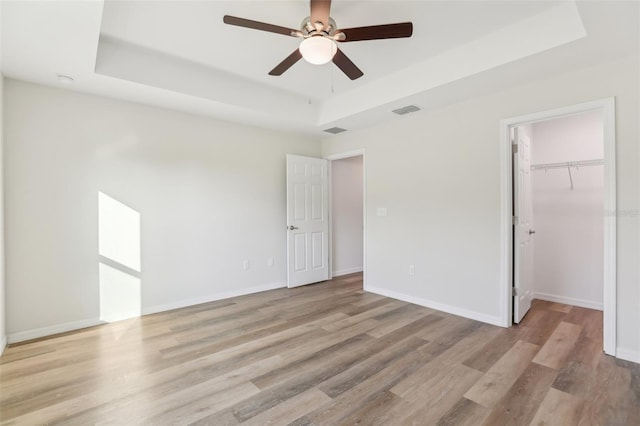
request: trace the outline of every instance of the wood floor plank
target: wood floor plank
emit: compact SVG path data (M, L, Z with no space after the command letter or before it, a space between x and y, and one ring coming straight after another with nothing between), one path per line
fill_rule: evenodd
M370 319L355 324L349 327L334 332L322 339L315 339L307 343L303 346L291 346L280 351L279 354L290 366L301 360L307 358L315 354L325 351L326 349L346 340L362 334L377 326L378 321Z
M474 323L474 321L459 316L451 315L446 315L437 324L433 324L424 328L419 334L420 337L429 341L433 341L441 337L449 332L449 330L463 328L468 325ZM433 314L438 316L438 313Z
M580 424L592 424L623 425L634 424L627 422L632 407L633 399L632 394L629 390L631 386L631 375L629 370L616 365L615 360L609 357L603 357L598 364L593 382L592 392L585 396L585 401L584 408L581 413Z
M565 365L566 359L572 349L582 330L582 326L562 321L558 326L547 341L534 358L533 362L555 369L559 369Z
M381 299L365 304L357 303L350 303L348 309L343 310L351 317L356 317L361 314L371 311L375 309L389 304L396 301ZM374 314L369 317L375 316Z
M505 329L362 291L362 274L356 274L313 285L273 290L102 325L7 347L0 359L0 425L62 424L67 425L107 424L200 425L276 424L309 425L359 424L386 425L573 424L640 425L640 365L612 358L602 353L602 312L536 300L520 325Z
M590 339L584 331L577 340L572 350L567 357L567 362L559 371L557 376L552 386L556 389L580 397L585 397L593 391L593 387L598 385L594 381L595 376L593 372L597 371L598 364L602 356L602 346L597 341Z
M373 337L379 338L417 320L433 313L433 311L427 308L423 308L416 305L407 304L396 309L376 316L374 319L381 321L381 325L367 333Z
M535 414L537 409L547 393L557 374L556 370L534 363L530 363L513 385L506 393L503 397L494 407L490 414L485 420L483 424L486 426L501 425L511 425L515 426L529 423Z
M133 412L140 412L153 413L153 417L148 415L140 419L153 423L165 422L173 415L178 420L185 409L184 401L195 400L211 399L214 394L235 392L238 396L233 396L228 399L230 405L244 399L241 392L245 392L245 397L256 394L260 391L251 383L251 379L265 372L282 365L282 359L278 356L274 356L220 376L215 376L205 381L196 382L188 386L176 389L170 392L164 392L153 400L145 399L136 395L126 401L127 405L133 407ZM215 410L212 413L228 407L218 402ZM145 409L140 409L146 405L150 405ZM119 407L118 415L123 411ZM160 406L161 411L157 412Z
M438 356L446 364L457 364L462 363L481 346L486 342L490 341L504 330L499 327L486 324L476 324L476 326L471 325L466 328L471 332L466 335L459 333L461 339L445 350Z
M559 371L557 376L553 383L552 387L558 390L580 397L584 397L593 392L593 388L595 385L593 372L597 370L579 361L571 361Z
M317 337L328 334L319 328L326 324L343 318L345 314L335 313L335 314L318 318L313 321L300 323L291 324L287 327L276 327L272 330L272 334L265 335L261 337L252 339L234 339L230 342L226 342L215 346L214 348L210 348L211 353L219 360L235 358L244 354L250 353L286 342L296 338L301 338L306 341L308 337ZM185 354L175 357L163 357L164 362L156 364L156 368L162 368L195 359L200 358L204 352L200 350L195 350Z
M518 339L540 346L543 346L560 322L563 321L567 314L556 310L543 310L531 312L525 317L525 321L518 325L519 333Z
M470 356L464 362L465 365L485 372L492 366L519 340L542 346L546 341L566 314L558 311L538 310L532 308L521 323L503 331L490 340L475 353ZM547 306L533 303L533 306ZM533 302L540 302L536 300Z
M282 359L277 355L232 371L226 374L217 375L207 380L201 369L206 366L206 360L201 360L195 366L162 370L147 376L143 374L132 375L123 379L104 383L97 389L74 398L64 400L17 417L18 422L22 424L39 424L54 421L74 422L78 424L88 424L94 422L96 418L112 419L126 408L130 411L149 411L144 407L157 405L166 409L167 404L163 402L163 398L168 398L170 404L181 395L186 398L177 402L180 403L196 396L199 390L206 393L221 390L247 382L252 378L281 365ZM12 416L11 410L3 410L3 415ZM195 370L200 374L188 374ZM150 395L160 395L150 399Z
M538 309L543 309L549 311L555 311L563 313L568 313L573 308L569 305L562 304L555 302L540 300L535 300L532 302L532 306Z
M191 423L188 423L189 426L235 426L239 424L237 420L230 411L226 411L222 412L211 414Z
M378 398L380 393L390 389L400 381L414 373L428 357L425 351L426 345L418 349L407 353L395 362L369 378L358 384L349 390L335 397L331 402L320 407L305 416L307 421L313 424L343 424L343 419L348 418L361 407Z
M267 316L259 315L250 321L240 318L227 323L204 326L201 323L197 328L198 332L185 333L175 336L175 343L166 345L159 350L163 357L167 358L188 353L194 351L206 351L215 350L215 345L230 345L232 341L239 342L246 341L271 334L274 330L286 328L290 326L286 321L273 316Z
M37 347L23 346L27 349L21 351L17 350L13 351L8 355L0 358L0 364L6 364L25 359L51 353L55 351L55 349L50 347Z
M394 345L380 351L367 358L349 369L327 380L319 386L323 392L333 398L350 389L387 367L408 352L415 350L428 344L424 340L414 337L399 342Z
M429 362L420 367L415 373L401 381L390 390L395 393L402 396L412 392L413 390L422 385L427 378L437 375L441 371L446 371L450 366L458 364L467 357L470 352L474 351L478 344L497 331L495 327L480 324L473 322L469 323L461 322L450 323L450 328L443 334L438 337L425 348L425 352L429 355Z
M326 325L323 327L326 331L333 332L345 327L347 327L360 322L394 310L405 305L405 302L397 301L388 301L388 302L376 307L345 318L339 321ZM373 302L378 304L379 301Z
M532 426L552 426L560 424L564 426L578 425L583 404L582 400L574 396L558 390L550 388L532 420L529 424Z
M603 320L603 311L573 306L569 312L564 318L563 321L573 323L578 325L582 325L589 338L596 340L602 340L602 333L599 331Z
M490 413L490 410L472 401L462 397L459 401L444 414L437 422L437 426L475 426L482 423Z
M391 392L384 390L373 393L364 403L360 404L356 410L352 410L349 415L344 417L340 420L340 424L349 425L367 425L384 424L387 422L381 421L391 408L400 402L400 398Z
M602 355L603 351L602 341L599 339L592 339L587 332L583 328L583 332L581 333L573 347L572 351L568 354L567 359L569 361L578 361L594 368L596 367Z
M474 353L469 354L468 358L463 361L463 364L480 371L487 372L518 340L520 334L518 329L512 327L499 334L492 339L490 339L483 345L479 345L479 348Z
M434 356L438 356L446 352L450 352L450 355L454 355L454 351L450 351L451 347L456 346L458 350L463 350L463 346L458 343L465 340L468 336L476 334L477 331L484 328L482 323L475 322L471 322L469 323L463 323L458 326L453 328L448 332L431 341L431 345L429 346L429 350ZM459 356L464 356L461 352Z
M396 300L387 298L383 296L373 293L369 293L363 292L362 295L361 299L358 300L354 302L352 302L353 305L358 306L366 305L373 302L381 300L384 300L388 302L392 301L396 301Z
M539 346L518 340L510 350L487 371L484 375L464 396L488 408L492 408L504 395L515 382L525 369L539 350Z
M372 338L362 333L356 335L340 341L333 345L316 352L312 353L308 356L285 364L277 369L273 369L268 372L253 379L252 383L262 390L296 380L301 376L311 374L317 371L325 368L330 369L341 359L345 359L344 353L354 351Z
M429 319L424 316L387 335L383 338L372 341L368 346L364 346L338 354L330 364L320 365L315 369L300 377L298 376L281 384L269 389L251 400L237 405L233 409L234 414L238 420L242 422L297 394L321 383L347 370L365 358L377 353L392 344L405 339L416 333L425 323L430 323Z
M251 382L244 382L239 385L219 392L209 394L208 396L191 400L187 403L182 403L180 406L167 411L157 412L155 416L147 419L144 419L142 423L153 424L189 424L221 411L236 403L259 393L259 390ZM125 424L131 416L118 419L112 424L115 426ZM139 413L139 407L134 409Z
M260 414L251 418L247 421L243 422L242 425L253 426L260 426L269 424L278 425L284 425L296 420L314 409L318 406L331 401L331 398L316 388L311 388Z
M391 417L407 424L436 424L463 396L471 387L475 383L482 377L483 373L461 364L442 370L431 378L426 378L422 385L403 396L403 405L397 404Z

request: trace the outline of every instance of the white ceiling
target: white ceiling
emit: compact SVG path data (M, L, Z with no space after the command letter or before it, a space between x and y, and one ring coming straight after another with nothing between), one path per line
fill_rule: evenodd
M297 29L310 10L306 0L286 1L20 1L2 0L2 71L5 76L58 87L57 74L71 75L75 80L67 89L113 97L260 126L317 135L321 130L336 125L350 130L397 117L390 110L413 103L427 109L555 73L638 53L638 1L482 1L333 1L331 14L341 28L409 21L414 22L413 38L344 43L339 46L364 72L363 78L351 82L334 64L316 66L300 61L280 77L269 76L267 72L298 47L299 39L222 24L222 16L227 14Z

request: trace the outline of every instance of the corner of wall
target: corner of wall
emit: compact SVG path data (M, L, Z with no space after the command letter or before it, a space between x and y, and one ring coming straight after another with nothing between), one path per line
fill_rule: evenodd
M3 157L4 145L4 128L3 124L4 106L4 77L0 71L0 355L2 354L7 344L5 305L5 270L4 231L4 161Z

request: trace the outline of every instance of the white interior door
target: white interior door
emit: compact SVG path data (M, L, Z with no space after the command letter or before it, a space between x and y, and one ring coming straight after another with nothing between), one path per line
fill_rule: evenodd
M287 279L288 287L294 287L311 283L327 280L329 275L328 250L328 160L292 155L287 155L287 256L288 270Z
M514 132L514 142L516 146L513 158L514 218L514 285L515 289L513 302L514 316L514 322L519 323L530 308L533 295L533 258L532 235L534 234L532 216L530 160L530 141L527 135L515 127Z

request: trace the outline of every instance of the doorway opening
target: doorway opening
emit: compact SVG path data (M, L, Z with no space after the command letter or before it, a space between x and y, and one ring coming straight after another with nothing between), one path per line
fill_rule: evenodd
M365 192L364 151L355 151L327 157L329 161L330 179L330 274L332 278L343 277L346 281L362 280L364 288L365 260Z
M523 318L534 299L603 311L603 348L606 354L615 355L616 342L615 227L615 158L614 102L612 98L504 120L501 122L503 209L503 222L504 326L510 326Z

